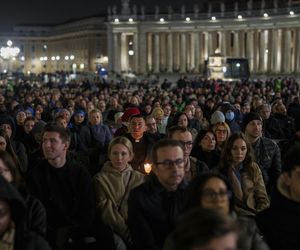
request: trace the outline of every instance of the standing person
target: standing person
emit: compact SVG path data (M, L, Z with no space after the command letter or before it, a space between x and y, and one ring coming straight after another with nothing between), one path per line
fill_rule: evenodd
M112 138L112 135L107 125L103 123L101 111L97 109L92 109L88 114L89 124L83 127L80 132L80 140L84 147L87 148L87 152L89 156L90 160L90 173L93 175L98 172L104 163L106 158L107 149L108 145Z
M184 156L185 174L185 178L186 182L190 182L193 178L209 170L209 169L205 163L205 162L201 161L194 157L190 156L193 144L192 134L191 133L187 128L183 128L178 126L176 127L177 126L170 128L169 133L169 138L176 140L177 140L182 143L184 150Z
M300 151L300 146L296 145L289 150L286 155L284 160L282 173L279 178L274 192L271 197L271 206L267 209L258 214L256 220L257 224L264 236L266 241L272 250L299 250L300 248L299 234L300 216L300 157L299 159Z
M147 250L162 249L166 236L172 231L175 222L182 208L186 185L184 181L184 157L182 145L180 142L170 139L162 139L153 146L152 157L153 162L152 169L153 173L147 181L131 191L128 203L128 224L133 243L133 249L138 250L142 249Z
M131 241L127 224L128 207L127 202L130 191L144 181L144 175L132 169L132 168L129 162L133 157L133 148L131 143L126 137L116 137L110 142L108 149L108 154L110 161L107 161L99 173L94 176L94 185L96 192L96 217L112 228L112 230L124 240L127 244Z
M242 128L248 141L249 141L252 146L254 150L255 156L256 161L259 166L261 170L267 190L268 194L270 194L273 188L276 184L277 178L279 177L281 170L281 157L280 150L276 143L272 141L272 140L262 136L262 120L260 116L256 113L251 112L246 114L245 114L243 119Z
M256 214L269 206L269 200L261 172L260 167L253 161L252 149L250 144L242 133L237 133L230 136L222 152L220 163L220 170L229 180L232 186L235 197L235 210L239 215L250 216L255 216Z
M103 244L104 247L112 247L106 249L115 249L111 245L109 241L111 235L105 231L101 232L100 228L96 230L93 228L95 203L92 180L87 170L71 158L66 157L70 141L70 135L68 131L61 126L49 124L44 129L42 137L42 148L45 159L40 161L35 168L33 168L29 174L28 181L28 185L32 193L42 202L46 209L47 215L47 239L55 250L65 249L65 245L70 243L75 242L78 248L88 247L84 244L86 236L92 237L96 244ZM107 241L97 242L102 232L102 240L107 236Z

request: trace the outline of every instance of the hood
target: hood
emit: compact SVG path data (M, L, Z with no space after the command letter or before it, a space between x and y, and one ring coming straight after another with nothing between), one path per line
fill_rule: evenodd
M20 224L23 220L25 215L25 204L23 199L15 187L7 182L0 174L0 199L7 200L10 205L11 209L12 217L16 225Z
M12 138L14 138L16 127L14 120L10 115L5 114L1 114L0 117L0 125L5 124L9 124L11 126L12 130Z

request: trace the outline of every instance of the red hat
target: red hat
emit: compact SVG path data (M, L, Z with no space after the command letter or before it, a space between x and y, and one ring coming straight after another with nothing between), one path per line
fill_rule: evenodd
M122 122L128 122L131 116L135 115L139 115L140 114L140 110L139 109L135 107L133 107L126 109L124 112L124 113L121 118L122 120Z

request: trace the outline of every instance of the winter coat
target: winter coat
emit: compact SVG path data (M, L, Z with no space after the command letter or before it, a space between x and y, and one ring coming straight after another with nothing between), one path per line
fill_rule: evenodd
M125 241L129 238L127 222L128 212L128 207L127 203L129 194L132 189L141 184L144 180L144 175L132 169L129 165L125 170L121 172L117 170L112 167L111 162L106 162L100 172L94 176L94 186L96 194L96 214L97 218L112 228L112 230L122 237Z

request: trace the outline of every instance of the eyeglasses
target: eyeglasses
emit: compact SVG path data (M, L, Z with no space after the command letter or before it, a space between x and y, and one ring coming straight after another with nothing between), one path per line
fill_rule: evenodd
M232 192L230 191L224 191L216 192L208 190L207 191L203 191L201 195L204 198L211 201L216 200L218 198L223 199L227 197L227 198L231 198L232 196Z
M217 128L216 133L227 133L227 130L224 130L218 129Z
M176 159L175 161L169 160L165 160L161 162L156 162L157 165L161 165L165 168L167 169L171 169L175 166L180 167L178 168L183 168L184 166L184 160L182 159Z
M192 141L181 141L180 139L180 144L181 142L184 147L187 146L185 147L190 147L194 144L193 143Z

